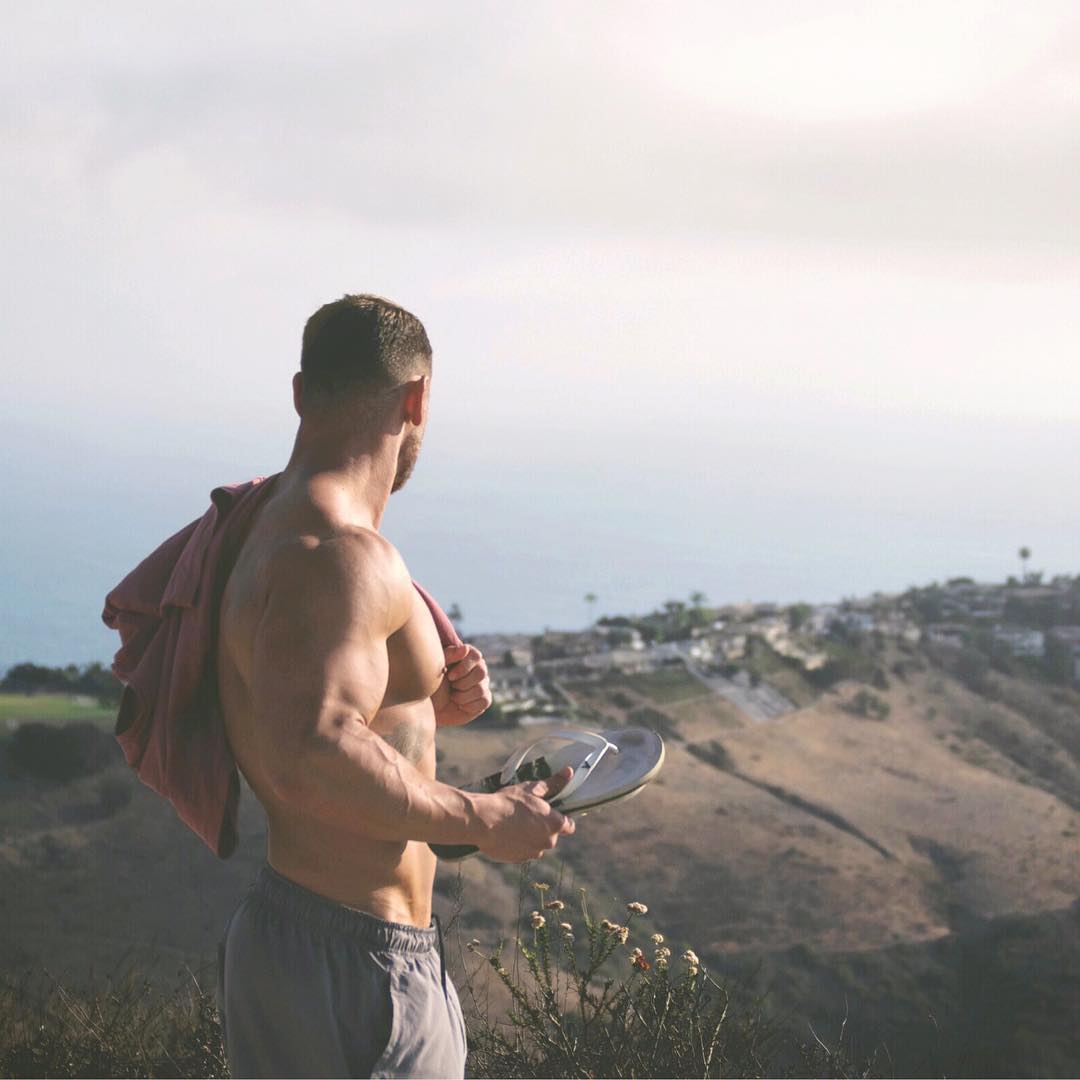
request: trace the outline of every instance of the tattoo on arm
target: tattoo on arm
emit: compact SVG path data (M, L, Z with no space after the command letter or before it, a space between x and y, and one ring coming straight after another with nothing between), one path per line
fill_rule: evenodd
M424 726L418 722L405 720L397 724L393 730L383 735L384 740L392 746L404 757L412 763L417 764L422 758L426 749Z

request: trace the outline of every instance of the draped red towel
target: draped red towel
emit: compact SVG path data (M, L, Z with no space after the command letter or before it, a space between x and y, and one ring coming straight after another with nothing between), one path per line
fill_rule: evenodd
M278 474L213 488L209 509L159 545L107 594L102 620L120 633L121 644L111 667L124 685L116 723L116 736L128 761L143 782L170 800L181 819L222 859L232 854L238 841L237 820L240 786L236 762L228 742L218 700L215 662L217 615L226 582L255 512L274 488ZM416 581L412 582L431 611L443 645L461 644L461 639L437 602Z

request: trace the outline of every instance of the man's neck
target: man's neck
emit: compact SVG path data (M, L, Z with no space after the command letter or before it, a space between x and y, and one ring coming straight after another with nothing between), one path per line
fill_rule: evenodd
M359 526L378 530L392 489L396 467L396 456L388 445L381 449L352 449L345 454L339 450L333 452L314 446L301 446L299 440L281 477L282 485L305 493L307 500L337 526Z

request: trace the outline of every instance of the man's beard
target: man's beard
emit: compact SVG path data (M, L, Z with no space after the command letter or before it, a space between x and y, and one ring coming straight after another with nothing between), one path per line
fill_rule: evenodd
M404 486L411 474L418 458L423 434L415 428L404 439L399 450L397 469L391 491L392 493L397 491Z

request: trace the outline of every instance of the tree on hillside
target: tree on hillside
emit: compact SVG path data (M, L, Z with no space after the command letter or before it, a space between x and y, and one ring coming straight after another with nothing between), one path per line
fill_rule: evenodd
M677 637L686 625L686 604L680 600L669 600L664 602L664 608L667 614L667 623L674 633L672 637Z
M790 630L797 631L805 622L813 610L809 604L803 602L799 602L790 606L788 610L788 621Z
M699 626L705 621L705 613L703 606L707 598L705 593L699 590L695 590L688 595L692 605L690 614L693 624Z
M1022 546L1019 550L1019 555L1022 567L1021 582L1026 582L1027 578L1027 569L1026 571L1027 561L1031 555L1030 549L1026 546Z
M45 693L82 694L96 697L104 706L118 703L123 686L111 670L96 660L81 667L72 663L62 667L48 667L28 662L17 664L8 669L0 683L0 692L28 694Z
M450 608L447 612L448 617L458 630L461 635L460 625L464 622L464 616L458 604L455 602L451 604Z
M65 679L59 670L27 662L15 665L8 669L0 685L1 691L28 694L65 688Z

